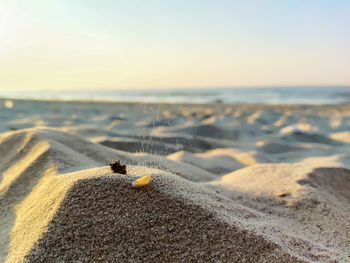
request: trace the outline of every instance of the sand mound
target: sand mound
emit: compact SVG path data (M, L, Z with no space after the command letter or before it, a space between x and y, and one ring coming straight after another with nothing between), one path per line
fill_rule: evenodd
M252 124L257 123L258 125L262 125L267 124L272 122L276 122L279 118L280 120L280 114L270 110L271 111L257 111L255 112L251 115L247 117L247 123Z
M341 168L317 168L308 174L308 178L297 182L303 184L307 184L311 186L316 188L320 188L325 191L329 194L338 198L343 198L346 203L350 205L350 170Z
M285 144L269 142L265 143L260 147L259 148L260 151L271 154L277 154L289 152L301 151L303 148L295 146L293 146Z
M192 126L187 128L183 128L175 130L173 130L173 132L178 133L182 133L194 135L196 136L209 137L220 139L233 140L237 140L239 137L239 132L236 130L231 131L218 127L214 125L206 124L208 125L204 125Z
M330 137L335 140L341 141L346 143L350 143L350 132L348 131L344 131L346 132L340 132L331 134Z
M12 146L8 154L4 152L4 158L10 162L21 158L18 175L10 181L3 176L1 183L2 191L0 197L1 210L0 225L0 260L8 262L22 262L26 256L26 262L69 261L114 261L115 259L133 261L218 261L227 262L247 260L257 262L297 262L296 258L283 251L280 246L263 237L219 217L220 210L217 205L217 197L201 187L174 174L160 170L137 166L128 166L128 176L113 175L108 167L90 168L92 166L100 166L108 159L127 156L118 156L117 152L88 142L75 135L42 128L6 133L1 136L1 150L6 146ZM136 177L151 174L152 180L150 185L142 189L131 188L131 183ZM243 217L253 213L240 206L236 207L237 214ZM11 168L2 166L2 171Z
M350 212L350 205L348 192L350 179L350 170L341 168L319 168L320 163L326 166L337 166L332 158L326 157L321 157L294 164L263 164L247 167L223 176L212 184L218 186L222 194L235 200L242 200L242 196L246 196L243 204L268 215L278 215L271 220L277 220L282 228L281 232L285 234L290 231L300 239L296 242L302 244L306 241L310 244L318 244L309 249L313 252L306 257L316 261L327 261L333 259L337 262L346 262L350 248L348 233L350 226L348 219ZM286 247L293 247L292 241L290 244L286 237L283 242ZM299 251L306 256L308 251ZM294 247L294 252L299 247Z
M114 261L133 262L210 262L214 261L227 262L242 262L247 260L251 262L297 262L296 259L280 251L277 246L261 237L253 235L217 219L215 214L194 204L190 204L185 201L164 193L164 189L175 186L170 184L160 176L153 177L151 186L141 189L134 189L130 187L132 179L128 177L112 176L99 177L101 178L80 180L70 189L50 224L47 231L32 250L27 258L28 262L63 261L77 261L110 262ZM179 191L175 187L172 191Z
M286 141L306 142L307 143L316 143L332 145L341 145L342 143L338 141L332 139L320 134L304 133L302 133L298 132L300 133L295 133L283 136L282 139Z
M257 262L341 262L348 258L349 245L347 236L349 208L349 170L339 168L342 156L318 157L306 159L301 163L281 164L257 164L260 155L253 151L247 152L230 149L218 149L197 154L183 155L191 158L192 165L185 157L167 158L146 153L131 154L90 142L76 135L47 128L34 128L0 134L0 245L0 262L21 262L26 258L27 262L68 261L150 261ZM112 174L107 164L115 158L127 164L128 176ZM131 189L131 181L145 175L152 175L151 183L143 189ZM216 162L221 167L235 168L234 172L222 176L209 171L205 159L211 166ZM321 165L332 168L319 169Z
M221 152L220 149L213 150L203 153L192 154L185 151L180 151L167 156L168 159L173 160L179 161L192 164L215 174L224 174L244 167L245 165L235 159L234 156L227 154L228 150L223 148Z

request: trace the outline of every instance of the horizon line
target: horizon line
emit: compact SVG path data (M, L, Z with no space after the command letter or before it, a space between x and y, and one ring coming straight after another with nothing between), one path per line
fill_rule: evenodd
M103 88L103 87L76 88L72 88L50 89L51 90L46 89L18 88L0 88L0 91L98 91L96 90L103 91L128 91L133 90L138 91L143 90L147 91L148 90L162 90L169 89L173 90L190 89L235 89L233 88L241 89L248 88L246 89L255 88L332 88L336 87L339 88L343 88L350 87L350 83L348 84L344 84L316 85L301 84L299 85L260 85L238 86L231 85L209 86L196 86L174 87L169 86L159 87L128 87L130 88L122 87L107 87Z

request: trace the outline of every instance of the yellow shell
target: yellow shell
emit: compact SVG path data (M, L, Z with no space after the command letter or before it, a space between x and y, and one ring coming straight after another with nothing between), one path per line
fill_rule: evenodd
M137 188L142 187L148 184L150 180L151 176L147 175L149 176L145 176L137 180L136 180L132 183L132 187L133 187Z

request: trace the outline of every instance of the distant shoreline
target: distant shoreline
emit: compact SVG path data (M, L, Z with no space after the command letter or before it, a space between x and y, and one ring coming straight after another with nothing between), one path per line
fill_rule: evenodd
M350 102L339 103L333 104L307 104L285 103L257 103L237 102L233 103L229 102L209 102L205 103L195 102L150 102L134 101L102 100L94 99L96 100L86 99L73 99L45 98L12 98L0 97L0 109L5 101L20 102L42 102L65 103L84 103L107 104L113 104L136 105L169 105L180 106L182 105L187 106L191 105L202 106L208 105L239 106L245 106L270 107L281 107L285 108L292 107L337 107L350 106Z
M83 90L60 91L58 90L34 91L0 91L0 98L14 100L18 99L33 100L66 101L111 102L164 103L169 103L176 104L180 103L191 104L215 104L219 103L228 104L270 104L274 105L283 104L312 105L325 105L346 104L350 103L350 87L325 87L311 87L257 88L231 88L203 89L173 89L151 90Z

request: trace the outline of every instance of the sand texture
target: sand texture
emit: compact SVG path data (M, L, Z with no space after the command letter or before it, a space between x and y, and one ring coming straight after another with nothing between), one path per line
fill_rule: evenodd
M36 101L13 101L13 108L0 107L0 253L0 262L350 262L350 145L349 141L350 119L350 105L329 106L206 105L148 104ZM127 165L127 175L113 173L109 165L112 160L118 160ZM132 181L147 175L151 176L151 182L143 188L132 188Z

